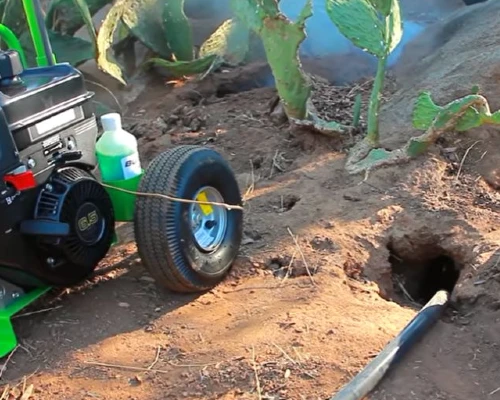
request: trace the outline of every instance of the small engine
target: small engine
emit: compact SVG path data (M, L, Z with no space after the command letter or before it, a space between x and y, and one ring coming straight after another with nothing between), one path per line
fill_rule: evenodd
M61 286L75 284L89 275L109 250L114 236L114 216L112 204L108 194L92 174L96 167L95 145L98 135L97 123L91 100L94 94L87 91L82 74L68 64L58 64L54 66L24 69L16 51L1 51L0 56L0 278L23 289L47 284Z

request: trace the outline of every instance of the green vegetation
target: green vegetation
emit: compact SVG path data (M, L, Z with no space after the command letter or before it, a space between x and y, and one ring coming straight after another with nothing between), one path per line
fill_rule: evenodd
M297 21L293 22L286 18L280 13L277 2L272 0L232 0L231 5L237 17L249 26L262 40L268 61L276 81L276 86L281 98L286 112L289 118L304 119L308 116L306 104L310 96L311 88L301 69L298 53L299 47L306 37L304 29L306 20L312 15L312 0L307 1Z
M374 168L401 163L423 154L444 132L455 131L461 132L487 124L500 125L500 110L492 113L486 98L478 94L472 94L453 101L444 106L435 105L428 92L422 92L416 102L413 115L413 124L415 128L426 131L421 135L410 139L402 148L391 151L383 149L372 149L366 158L354 164L347 164L348 172L355 173L366 172Z
M400 8L398 0L327 0L326 5L328 15L342 34L358 47L365 50L378 58L378 66L370 101L368 115L368 129L366 140L372 145L378 145L379 136L378 125L378 116L388 56L400 42L403 33Z
M317 117L309 100L311 93L311 84L302 70L299 55L299 47L306 37L305 30L305 24L307 19L312 16L312 0L307 0L297 20L293 22L281 13L276 0L231 0L231 6L237 18L247 25L262 41L267 58L275 79L277 89L286 113L291 122L299 126L309 126L326 134L337 134L346 128L334 121L324 121Z
M403 31L399 0L327 0L326 7L329 17L343 35L347 37L353 44L378 58L377 71L370 99L368 113L368 127L367 134L364 140L354 147L347 162L347 169L352 170L366 169L371 163L378 162L385 157L385 152L377 149L379 142L379 116L380 100L382 93L388 57L401 40Z
M243 61L248 50L249 30L237 20L226 20L207 41L197 55L193 43L190 23L184 12L184 0L52 0L49 4L44 21L58 62L68 62L74 66L78 66L89 60L95 59L99 68L125 85L127 80L122 67L117 60L117 55L124 46L138 40L151 50L151 57L143 65L154 65L167 70L175 77L208 72L215 67L225 63L233 65ZM21 1L0 0L0 9L3 24L12 29L19 38L25 51L29 65L35 65L35 54L24 15ZM111 6L101 27L98 31L93 24L92 17L105 6ZM89 39L83 39L75 36L76 32L84 26L88 29Z
M225 21L221 27L208 39L206 44L201 47L203 51L197 57L193 44L190 22L184 13L184 0L118 0L113 4L96 36L97 62L98 66L124 84L127 84L122 69L113 53L114 40L117 30L121 40L131 37L141 42L150 49L154 56L147 60L144 65L155 65L165 69L174 76L178 77L206 72L228 60L243 60L247 54L241 50L245 48L245 31L237 21ZM79 2L82 13L89 13L92 11L84 9ZM88 30L95 29L87 21Z
M312 0L306 0L297 21L291 21L279 11L279 0L229 0L234 17L223 22L199 49L194 46L191 25L184 12L184 0L52 0L47 9L45 21L57 60L77 66L94 58L99 68L126 86L128 78L117 56L138 40L151 51L146 60L139 61L139 66L153 66L165 70L174 77L197 75L203 77L221 65L238 65L246 61L253 38L261 42L276 82L276 86L286 114L292 123L299 126L307 126L329 135L339 135L359 126L361 115L361 96L357 95L354 107L352 126L345 126L333 121L324 121L316 116L310 99L312 88L311 82L300 66L299 47L306 38L305 23L312 15ZM365 172L380 166L402 162L421 155L442 133L450 130L463 131L485 124L500 124L500 111L491 113L486 99L474 87L472 94L442 106L435 105L429 93L422 93L416 101L412 122L415 128L425 131L422 135L411 139L402 148L392 151L379 148L379 111L388 57L399 43L403 32L399 0L326 0L326 12L341 33L355 45L378 58L378 67L369 102L366 137L352 148L346 163L346 169L351 173ZM3 23L19 37L27 56L28 64L35 64L35 56L21 2L16 0L0 0L0 11ZM94 27L93 16L106 5L109 9L99 30ZM88 40L74 36L84 26L88 33Z

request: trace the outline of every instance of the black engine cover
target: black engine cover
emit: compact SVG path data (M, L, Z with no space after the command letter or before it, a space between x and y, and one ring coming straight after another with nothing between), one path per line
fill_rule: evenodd
M13 51L0 52L0 162L0 278L22 287L30 287L44 284L67 286L77 283L89 275L108 251L114 235L114 215L111 201L107 193L89 172L95 170L97 163L95 149L98 130L94 107L92 103L93 93L88 91L82 73L68 64L59 64L48 67L29 68L23 71L16 62L18 55Z
M80 281L89 275L108 252L114 238L114 215L112 203L107 192L89 173L74 167L66 167L55 172L46 183L40 192L35 208L34 220L22 222L21 229L26 234L32 235L35 240L41 260L41 279L47 283L55 285L71 285Z

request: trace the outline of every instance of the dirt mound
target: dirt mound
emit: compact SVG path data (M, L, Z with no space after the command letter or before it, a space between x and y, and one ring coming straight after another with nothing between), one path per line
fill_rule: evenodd
M490 1L473 6L462 8L444 21L434 25L407 46L395 71L398 89L385 104L381 112L381 121L380 126L383 145L389 148L398 147L411 137L423 133L412 128L411 118L415 100L421 91L429 91L437 104L445 104L459 97L470 94L474 85L479 85L481 92L489 101L492 111L500 109L500 48L498 44L500 40L500 26L496 17L500 11L500 2ZM464 156L464 151L477 141L468 153L466 167L472 165L495 187L500 187L500 152L491 149L500 149L500 135L495 127L485 126L460 135L448 135L443 141L443 147L459 150L460 158Z

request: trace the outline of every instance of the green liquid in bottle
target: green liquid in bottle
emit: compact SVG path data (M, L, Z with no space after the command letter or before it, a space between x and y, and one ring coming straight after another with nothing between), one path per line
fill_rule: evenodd
M141 174L142 171L139 156L137 139L131 134L122 129L120 114L112 113L101 116L101 120L104 130L103 134L98 141L96 145L96 153L103 182L125 180L133 178Z

